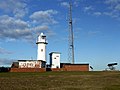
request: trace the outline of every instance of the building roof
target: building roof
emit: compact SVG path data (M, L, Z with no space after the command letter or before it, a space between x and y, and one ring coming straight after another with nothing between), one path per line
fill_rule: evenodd
M39 60L18 60L18 62L22 62L31 61L40 61L45 62L47 61Z
M57 54L62 54L59 52L51 52L49 55L56 53Z
M89 63L85 63L77 64L65 63L61 63L59 64L66 65L89 65Z

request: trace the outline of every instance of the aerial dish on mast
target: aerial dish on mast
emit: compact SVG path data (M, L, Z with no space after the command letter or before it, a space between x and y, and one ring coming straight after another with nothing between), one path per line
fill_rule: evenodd
M110 70L114 71L115 69L115 67L114 66L118 64L116 63L111 63L106 66L108 66Z
M90 68L93 72L93 67L91 66L90 67Z

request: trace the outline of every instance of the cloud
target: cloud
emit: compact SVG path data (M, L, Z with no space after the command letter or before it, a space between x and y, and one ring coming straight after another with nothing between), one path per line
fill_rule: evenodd
M0 54L12 54L14 52L12 52L0 47Z
M83 8L83 11L88 14L98 16L107 16L118 19L119 21L120 17L120 0L105 0L103 1L102 1L98 3L95 4L97 5L92 6L94 5L89 5ZM104 4L105 6L104 10L103 8L94 8L97 7L98 4Z
M53 17L53 15L57 14L58 12L54 10L50 9L52 10L40 11L34 12L30 17L30 19L32 19L34 23L38 23L47 24L56 24L57 22Z
M67 7L68 8L69 7L69 3L67 2L63 2L62 1L61 6Z
M105 0L104 5L105 3L108 7L107 10L109 11L104 12L104 15L110 16L111 17L120 19L120 12L119 14L120 10L120 0Z
M105 0L105 3L108 4L116 4L120 2L120 0Z
M8 15L2 15L4 16L0 16L0 32L1 30L0 37L1 39L5 38L9 38L16 39L30 35L31 35L31 31L27 28L29 28L29 24L26 22L19 19L16 19L12 17L6 16Z
M93 5L89 5L84 7L83 6L83 11L88 14L91 15L98 16L102 15L102 13L98 11L95 10L95 7L91 6Z
M0 9L1 9L5 12L11 13L15 16L13 17L19 18L23 17L23 15L24 17L27 12L28 12L27 5L24 1L26 0L0 0Z
M2 15L4 16L0 16L0 27L5 27L3 28L9 29L10 26L12 29L18 29L16 28L23 29L29 26L28 23L19 19L16 19L12 17L10 17L7 15Z
M104 12L103 14L107 16L109 16L113 18L117 18L118 20L119 16L119 13L109 12Z
M2 14L1 13L0 20L0 41L12 41L21 40L31 42L35 41L36 37L38 33L43 32L48 33L50 35L52 31L50 31L50 25L52 25L58 23L55 19L54 16L55 15L58 13L56 10L49 9L49 10L33 12L30 16L28 16L27 22L24 17L28 12L27 1L25 0L0 0L0 10Z
M96 16L101 16L103 14L100 12L94 12L93 14Z
M116 10L120 11L120 4L119 4L115 6L115 10Z
M61 6L68 8L70 7L70 2L61 2ZM71 6L78 7L80 1L78 0L74 0L71 4L73 5Z
M56 14L57 12L52 11L54 10L46 10L48 11L44 11L43 16L43 18L42 17L42 16L35 17L35 16L40 15L41 15L41 12L37 14L37 12L32 14L31 17L32 19L36 19L36 23L38 23L38 25L37 25L32 22L32 23L29 21L25 21L21 19L16 19L18 18L11 17L7 15L4 15L0 16L0 40L12 41L19 40L23 40L31 42L33 42L38 34L41 32L45 32L49 34L50 35L54 35L50 33L53 31L50 31L50 29L49 25L54 24L54 20L55 21L53 17L52 18L52 14ZM40 26L39 22L43 19L43 21L44 23L48 23L47 24L41 24ZM44 14L45 16L47 18L44 18ZM41 19L39 20L37 22L37 19ZM49 17L49 21L48 19ZM46 19L48 20L45 20Z
M79 6L79 1L77 0L75 0L73 4L76 8L77 7Z
M36 34L37 35L41 33L39 32L46 32L46 34L49 30L49 26L45 25L38 25L38 26L31 28L32 32Z
M50 39L51 36L55 36L57 34L51 30L48 30L46 34Z
M2 58L0 58L0 66L5 65L12 65L12 62L16 61L12 59Z
M84 10L84 12L88 12L93 10L95 9L91 6L87 6L83 8Z

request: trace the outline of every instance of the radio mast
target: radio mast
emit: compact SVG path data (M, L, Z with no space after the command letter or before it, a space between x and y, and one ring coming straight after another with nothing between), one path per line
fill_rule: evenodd
M72 5L73 4L69 3L69 30L68 43L69 43L68 50L68 59L71 64L71 61L73 65L74 63L74 38L73 31L72 18Z

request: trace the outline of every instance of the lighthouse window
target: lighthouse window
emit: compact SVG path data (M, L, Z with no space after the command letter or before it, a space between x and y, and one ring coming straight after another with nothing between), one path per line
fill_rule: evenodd
M41 49L41 52L43 52L43 49Z
M42 39L45 39L45 37L42 37Z

